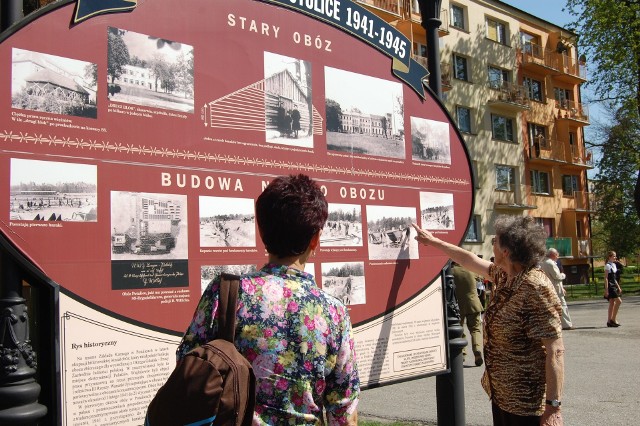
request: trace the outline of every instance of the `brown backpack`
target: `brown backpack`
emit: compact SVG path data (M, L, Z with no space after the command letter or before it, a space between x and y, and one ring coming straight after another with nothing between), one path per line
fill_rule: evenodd
M237 351L233 343L235 331L235 320L239 282L239 277L228 274L221 274L220 297L218 311L218 338L191 351L179 362L165 384L160 388L148 407L145 426L185 426L226 425L251 426L255 401L255 377L250 362Z

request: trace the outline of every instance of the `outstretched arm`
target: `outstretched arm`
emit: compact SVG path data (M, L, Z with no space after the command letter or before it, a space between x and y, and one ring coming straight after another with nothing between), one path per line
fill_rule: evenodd
M422 229L415 224L411 224L417 232L416 240L420 243L439 249L441 251L454 261L461 265L468 270L479 275L487 276L491 262L490 262L479 257L473 253L454 245L439 239L430 232L428 230Z

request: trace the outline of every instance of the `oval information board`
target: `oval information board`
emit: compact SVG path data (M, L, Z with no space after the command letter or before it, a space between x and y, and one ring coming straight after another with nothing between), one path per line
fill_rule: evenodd
M410 59L411 41L353 1L295 2L196 0L180 5L164 0L148 0L138 5L127 2L122 13L98 14L87 1L53 6L4 38L0 46L0 98L5 105L0 116L1 197L9 202L0 211L2 232L60 286L62 383L64 423L81 425L85 418L112 425L116 418L100 420L87 401L104 391L82 391L87 381L121 386L119 396L107 393L106 407L136 390L136 379L146 377L149 392L156 390L172 368L174 347L188 323L205 285L220 271L243 273L262 267L267 258L255 224L254 201L273 176L306 173L320 183L329 203L329 219L322 235L320 249L307 267L321 288L347 303L356 334L361 375L365 387L447 370L441 272L447 258L416 244L412 221L456 244L463 239L473 202L471 169L464 143L442 105L419 84L427 71ZM148 399L133 403L125 417L135 424ZM94 357L96 369L87 369Z

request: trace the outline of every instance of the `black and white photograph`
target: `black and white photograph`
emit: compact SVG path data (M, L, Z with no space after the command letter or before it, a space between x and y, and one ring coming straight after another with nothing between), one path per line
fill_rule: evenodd
M451 165L451 159L449 129L449 123L432 120L416 117L411 117L412 159L417 161L421 161Z
M223 197L199 196L200 237L200 247L256 247L256 233L254 199Z
M418 244L415 238L415 231L411 225L412 223L416 223L416 209L412 207L388 206L375 206L367 205L366 209L368 236L368 248L370 260L379 260L386 259L390 260L405 259L419 259Z
M312 74L310 62L264 51L264 78L266 133L266 142L300 147L313 148L313 117L312 94Z
M93 165L73 163L33 160L12 158L10 164L10 197L9 202L10 220L97 222L97 166Z
M223 273L231 274L240 276L253 273L257 271L257 266L253 264L239 265L228 265L205 265L201 266L201 295L212 280Z
M108 97L112 101L190 113L194 113L194 47L175 40L171 40L108 26L107 33L107 55Z
M320 245L324 247L341 246L363 246L362 231L362 214L360 205L332 203L328 203L328 218L322 231L320 238Z
M148 259L159 260L188 259L187 204L187 196L175 194L111 191L111 260L144 260Z
M453 194L449 193L421 192L420 193L421 227L430 230L455 230L454 215L454 209Z
M406 157L405 150L403 88L401 83L381 79L325 66L325 103L327 138L327 150L346 152L353 154L361 154L402 159Z
M321 283L323 291L342 301L346 305L357 305L366 303L366 291L364 269L364 262L329 262L321 264L321 270L322 278Z
M97 118L97 65L90 62L21 49L12 48L12 81L11 91L13 108L88 118Z

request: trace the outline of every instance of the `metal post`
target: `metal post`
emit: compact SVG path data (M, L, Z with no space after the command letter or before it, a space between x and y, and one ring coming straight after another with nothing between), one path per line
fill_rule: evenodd
M32 348L29 336L29 319L27 311L26 301L22 296L22 279L21 268L11 254L0 247L0 425L36 425L40 419L47 413L47 408L39 403L40 386L35 379L37 364L36 356Z
M464 374L463 356L462 351L468 342L462 337L463 329L460 323L459 307L455 298L455 285L451 269L450 261L445 270L445 294L447 305L448 338L450 361L450 373L436 376L437 416L439 426L465 426Z
M0 0L0 32L2 32L18 21L23 18L22 0Z
M438 30L442 22L440 21L441 0L419 0L419 5L422 19L421 26L425 29L426 33L427 61L427 66L429 73L429 86L441 100L442 96L442 89L439 46L439 39Z

